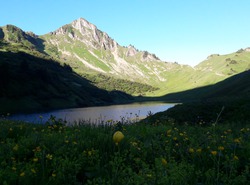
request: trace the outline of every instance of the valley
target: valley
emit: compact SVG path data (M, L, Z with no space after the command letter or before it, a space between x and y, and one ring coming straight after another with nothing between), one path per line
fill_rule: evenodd
M122 103L136 101L144 101L144 99L163 99L171 102L176 101L183 101L184 97L182 92L215 84L226 79L250 69L250 55L249 48L244 49L240 49L234 53L224 55L212 54L195 67L170 62L162 61L155 55L147 51L141 51L132 45L126 46L121 46L106 33L100 30L93 24L82 18L79 18L71 23L63 26L47 34L39 36L31 32L25 32L16 26L10 25L0 27L0 55L1 59L0 64L2 70L1 75L1 95L0 99L3 106L0 112L16 112L35 111L58 108L65 108ZM172 94L176 94L172 99Z
M161 60L154 54L136 49L133 45L121 46L106 33L100 30L93 24L84 19L80 18L49 33L42 35L24 31L13 25L0 26L0 158L1 162L0 181L6 184L146 184L249 184L250 147L249 143L250 133L249 121L250 99L250 49L246 48L224 55L212 54L195 67ZM11 119L14 115L18 119ZM140 114L144 119L139 119Z

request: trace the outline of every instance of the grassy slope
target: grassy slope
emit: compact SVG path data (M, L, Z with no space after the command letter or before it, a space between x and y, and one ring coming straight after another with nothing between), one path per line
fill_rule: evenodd
M151 117L149 121L160 119L160 120L173 118L179 123L184 123L186 122L195 124L204 123L214 123L218 119L222 122L226 120L235 121L249 120L250 100L250 72L249 70L242 73L233 76L223 81L216 83L216 84L198 88L181 92L169 94L159 99L165 99L166 101L175 99L185 103L174 107L170 109L165 112L157 114ZM218 116L222 110L222 115Z

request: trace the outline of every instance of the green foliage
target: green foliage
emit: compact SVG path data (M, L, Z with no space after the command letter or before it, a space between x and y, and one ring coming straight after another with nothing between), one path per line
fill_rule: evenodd
M93 125L83 124L67 126L65 122L52 116L46 124L31 124L20 122L7 121L3 118L0 122L1 129L0 140L0 159L1 163L0 174L0 181L4 184L87 184L195 184L246 184L250 181L249 170L249 165L250 147L249 143L250 131L249 122L242 122L242 126L232 123L233 124L213 125L204 127L196 126L177 125L171 121L163 121L159 120L150 124L143 122L132 124L122 124L117 127L116 123L110 124ZM124 134L125 138L117 145L112 141L112 135L118 129Z
M145 95L145 93L150 92L152 92L158 90L159 88L154 87L150 85L134 82L128 80L115 78L111 76L104 75L100 73L101 74L93 75L85 75L84 77L88 79L99 88L104 89L110 91L116 90L124 92L128 94L135 95Z

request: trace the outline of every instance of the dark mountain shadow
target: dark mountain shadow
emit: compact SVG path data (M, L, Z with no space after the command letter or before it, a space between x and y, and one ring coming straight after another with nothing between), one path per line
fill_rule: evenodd
M43 111L54 109L76 107L80 107L121 103L132 100L133 97L122 92L109 92L98 88L90 83L91 82L75 73L69 65L63 64L63 65L48 58L41 58L22 52L0 52L0 113L34 112Z
M186 123L191 124L209 124L213 123L231 121L238 122L242 122L250 121L249 113L250 109L250 71L248 70L217 83L213 85L206 86L184 91L170 94L161 97L155 98L148 98L148 100L159 100L169 102L178 102L182 103L164 112L156 114L148 119L148 121L153 122L156 120L165 120L174 119L176 123L182 124Z

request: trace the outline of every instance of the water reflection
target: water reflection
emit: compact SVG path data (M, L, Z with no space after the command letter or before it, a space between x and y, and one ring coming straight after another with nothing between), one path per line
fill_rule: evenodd
M176 104L168 104L161 102L145 102L143 103L137 103L120 105L104 106L93 107L81 108L66 109L48 112L44 113L26 114L20 114L11 116L10 119L16 120L20 120L35 123L45 123L49 119L51 115L55 116L57 119L60 118L67 121L68 123L72 123L80 121L91 122L96 124L109 121L136 120L144 118L151 113L155 113L167 110L169 108L174 106Z

